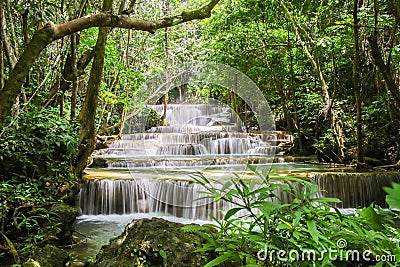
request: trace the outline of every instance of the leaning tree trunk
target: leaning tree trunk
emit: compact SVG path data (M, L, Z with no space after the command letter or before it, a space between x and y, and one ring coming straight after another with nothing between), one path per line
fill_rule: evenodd
M337 161L343 162L345 157L345 146L344 137L343 124L340 118L340 112L333 108L333 101L330 96L329 91L329 87L325 79L319 60L317 53L312 51L318 51L314 47L310 46L305 42L308 41L311 45L315 43L307 32L291 14L284 2L281 2L282 5L286 14L292 25L297 39L306 55L312 65L322 90L322 97L324 101L324 105L316 120L315 135L316 140L320 138L325 127L326 127L331 123L330 127L335 141L335 145L338 150Z
M59 91L63 94L70 88L71 82L74 78L72 66L72 59L71 55L68 55L65 60L64 67L60 78L57 79L51 87L50 93L48 95L43 105L45 108L51 105L54 105L58 102L54 99ZM76 64L77 78L84 74L86 68L92 60L94 56L95 52L95 46L83 53L81 57L77 60Z
M385 64L384 57L380 50L378 43L377 23L378 19L378 12L376 4L374 4L374 16L375 24L373 34L368 39L369 44L374 64L382 75L386 86L393 98L395 105L397 109L397 113L400 113L400 93L399 86L396 82L392 75L390 58L390 56ZM394 33L395 35L399 26L400 28L400 9L398 5L394 5L397 6L395 19L396 19L395 31Z
M109 31L109 27L101 27L99 30L93 62L91 70L85 99L78 118L80 125L79 135L78 150L75 155L75 172L79 175L82 173L87 164L87 160L94 150L96 142L96 129L95 124L97 105L98 107L100 85L102 80L106 44ZM112 6L112 0L104 0L103 7L103 11L110 11Z
M78 84L77 60L77 50L76 52L77 44L77 34L75 33L71 35L71 59L72 77L71 100L71 110L70 117L71 121L75 119L76 113L77 98Z

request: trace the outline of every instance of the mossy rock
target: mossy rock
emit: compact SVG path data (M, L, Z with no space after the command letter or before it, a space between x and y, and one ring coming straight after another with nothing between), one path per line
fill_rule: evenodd
M49 238L49 240L56 245L67 245L72 244L73 240L72 241L72 236L74 229L73 225L78 214L77 208L68 205L64 203L59 203L51 205L49 211L54 219L46 225L52 232L48 232L47 235L48 237L55 236L58 238L55 240ZM52 225L57 227L48 227Z
M94 157L92 163L90 165L91 168L104 168L108 167L108 161L104 158L98 157Z
M52 245L48 244L42 248L41 247L35 248L29 260L21 265L24 267L38 266L43 267L65 267L70 258L68 253L63 250Z
M158 267L159 266L177 267L182 266L205 266L206 260L201 253L195 251L199 244L203 243L203 239L198 234L186 232L182 230L183 224L176 223L157 218L147 219L136 220L126 226L125 230L119 237L112 239L108 245L102 247L96 258L95 262L88 264L88 266L104 267L109 266L117 267L144 266Z

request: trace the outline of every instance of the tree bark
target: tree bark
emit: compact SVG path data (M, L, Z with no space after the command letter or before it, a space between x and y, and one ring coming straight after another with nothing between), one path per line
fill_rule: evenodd
M164 30L164 42L165 62L165 70L169 69L168 68L169 59L168 34L168 30L166 27ZM164 95L163 102L163 107L164 109L163 114L161 120L161 125L166 126L168 125L168 123L166 119L167 114L168 98L168 92ZM163 2L164 6L163 10L164 14L164 16L166 16L168 11L168 7L167 0L164 0ZM165 73L167 76L167 81L169 77L169 75L167 71L165 71Z
M94 150L96 142L96 130L95 125L96 117L96 113L99 97L99 90L103 75L103 70L105 53L105 49L109 31L109 27L101 27L99 30L96 46L96 52L94 56L92 67L90 73L86 95L78 120L80 124L78 147L78 151L75 155L75 173L81 174L86 166L87 160ZM110 11L112 6L112 0L104 0L103 7L103 11Z
M75 33L71 35L71 61L72 75L72 79L71 108L70 120L73 121L75 118L76 113L77 95L78 88L77 81L78 77L77 66L77 55L76 51L77 41L77 34Z
M354 46L354 50L353 73L353 85L355 96L357 112L356 128L357 144L357 159L358 163L364 163L363 143L362 130L362 110L361 95L359 85L359 34L358 11L358 0L354 0L353 17Z
M12 70L14 67L17 61L17 58L16 58L13 50L10 44L9 37L8 39L6 28L5 17L3 16L2 23L1 36L1 40L3 48L4 54L7 60L9 69ZM4 11L4 5L3 7L3 15L4 15L5 14ZM12 28L10 31L13 32ZM10 22L11 24L12 26L12 22ZM4 4L3 1L2 4Z
M26 9L24 13L22 15L22 27L24 40L24 44L27 45L29 42L29 34L28 23L28 19L29 9Z
M4 47L3 42L4 36L4 10L3 3L4 2L0 1L0 91L4 84Z
M63 93L68 90L70 86L73 79L73 71L71 67L72 63L72 59L70 55L68 55L65 61L64 66L62 73L62 79L60 78L54 83L44 105L45 108L52 104L52 100L59 90ZM77 77L78 77L84 74L86 68L89 64L93 58L95 54L95 48L93 48L83 53L83 54L77 61Z
M5 16L7 16L5 26L5 28L9 27L9 37L6 33L8 31L5 31L5 39L6 43L4 44L8 46L8 50L10 53L10 58L12 61L9 62L10 66L11 65L10 69L13 69L16 63L19 56L17 49L13 49L17 47L16 42L16 36L15 31L13 14L12 10L10 6L10 1L3 1L3 4L5 8Z
M8 79L0 93L1 96L0 101L0 130L5 119L10 113L11 108L16 97L21 91L22 85L30 70L33 64L39 56L41 51L50 43L63 37L82 30L94 27L112 27L146 31L153 33L159 29L177 25L189 21L199 19L203 19L211 16L211 11L220 0L210 0L210 2L201 8L190 11L184 11L180 14L155 20L140 20L132 18L126 15L115 15L110 12L102 12L85 16L60 24L47 23L44 27L36 32L32 37L29 43L19 59L15 67L11 72Z

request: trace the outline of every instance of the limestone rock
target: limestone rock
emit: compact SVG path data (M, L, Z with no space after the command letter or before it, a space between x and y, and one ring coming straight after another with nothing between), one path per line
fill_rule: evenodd
M95 262L89 264L89 266L103 267L110 266L116 267L145 266L150 266L154 267L161 266L166 266L170 267L177 266L204 266L206 262L203 255L194 251L203 240L200 236L194 233L184 232L181 228L185 225L168 221L158 218L147 219L135 220L127 226L124 231L119 237L112 239L108 245L102 247L96 258Z
M106 168L108 165L108 161L106 159L98 157L95 157L91 160L93 160L91 164L90 165L91 168Z

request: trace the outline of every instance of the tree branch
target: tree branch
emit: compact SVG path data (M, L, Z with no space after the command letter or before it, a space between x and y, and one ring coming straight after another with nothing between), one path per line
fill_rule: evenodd
M21 92L22 85L32 66L35 61L39 56L41 51L48 45L54 41L76 32L93 27L110 27L130 29L134 30L147 31L153 33L159 29L174 26L188 21L207 18L211 16L211 11L220 0L210 0L210 2L202 7L191 11L184 11L180 14L155 20L138 20L125 15L115 15L108 12L101 12L97 14L93 14L82 17L60 24L48 23L40 30L35 33L17 63L15 67L11 72L8 79L5 83L3 88L0 92L0 130L5 119L10 113L11 108L17 95Z

